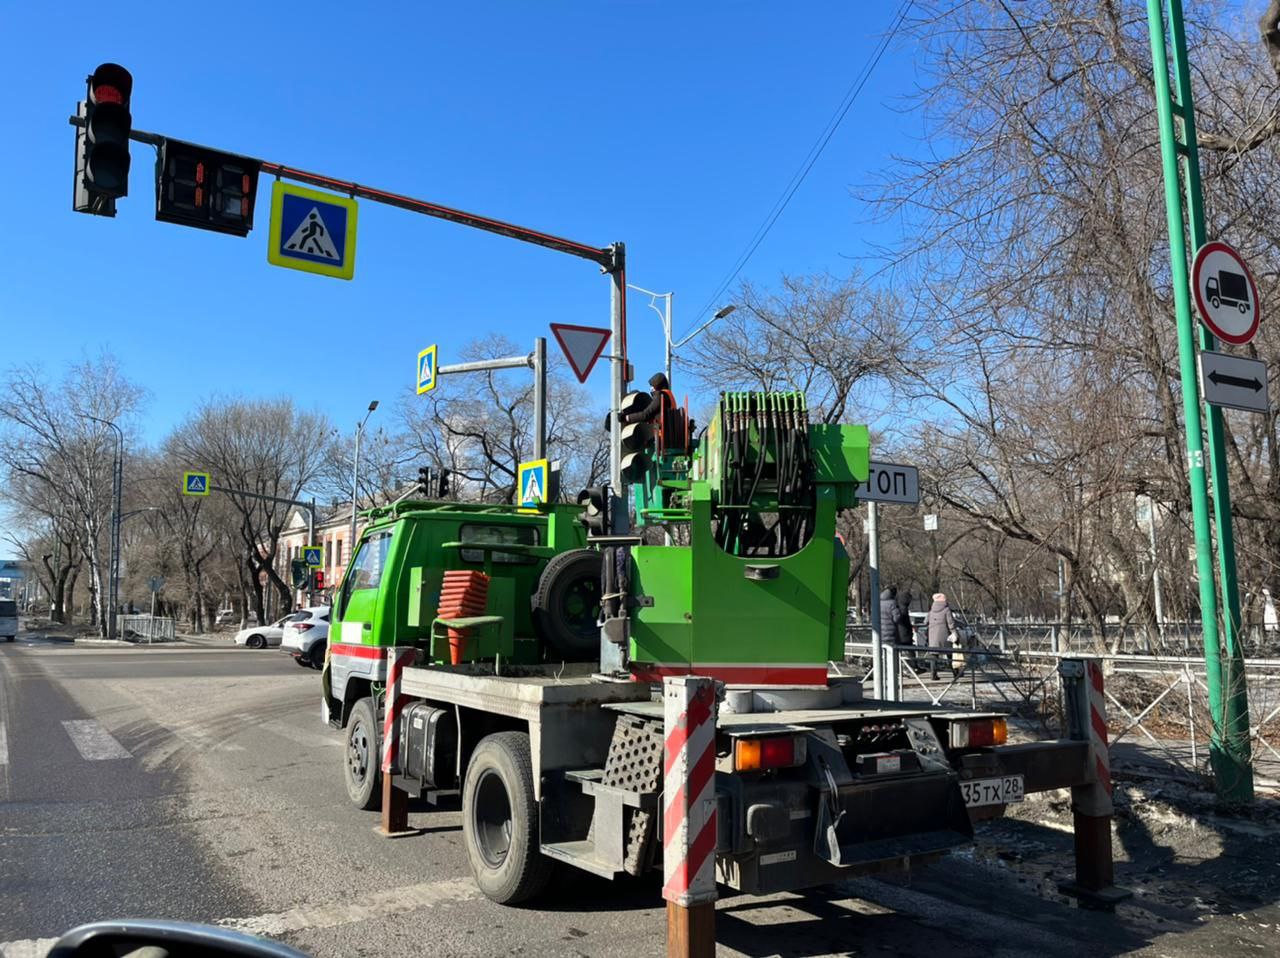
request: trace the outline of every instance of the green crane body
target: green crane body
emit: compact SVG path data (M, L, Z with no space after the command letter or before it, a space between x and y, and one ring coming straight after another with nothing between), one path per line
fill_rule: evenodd
M856 504L856 489L868 476L869 438L866 426L810 424L802 393L730 392L721 395L714 417L691 456L685 452L656 454L648 473L633 486L638 524L687 524L688 545L642 545L632 548L629 666L634 677L653 681L671 673L709 675L736 685L825 685L828 662L844 657L849 558L836 533L837 512Z

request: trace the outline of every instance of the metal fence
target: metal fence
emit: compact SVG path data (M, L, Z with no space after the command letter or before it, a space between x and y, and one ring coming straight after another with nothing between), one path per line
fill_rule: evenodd
M886 695L897 700L992 710L1008 714L1012 727L1028 738L1051 738L1061 734L1059 662L1066 657L1086 656L1102 660L1107 678L1106 692L1113 758L1120 770L1141 776L1168 777L1206 785L1210 779L1208 748L1212 725L1203 657L1134 652L1098 652L1091 649L1069 650L1065 635L1058 650L1036 648L1049 638L1044 631L1026 643L1027 631L1020 631L1016 643L1006 631L1006 648L978 640L970 648L931 654L916 646L887 646ZM1280 657L1246 659L1252 753L1257 780L1267 787L1280 788ZM849 661L870 676L871 650L870 642L848 642Z
M175 640L177 635L174 618L156 617L145 615L121 615L118 620L119 634L124 640L150 643Z

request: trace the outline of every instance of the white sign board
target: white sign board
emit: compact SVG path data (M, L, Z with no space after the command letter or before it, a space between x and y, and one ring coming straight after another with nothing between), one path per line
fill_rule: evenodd
M868 480L857 488L857 497L860 502L876 502L918 504L920 500L918 468L912 466L874 462L870 462L869 467Z
M924 529L927 531L936 531L938 527L938 516L935 514L927 514L923 516L924 524Z
M1238 253L1224 243L1210 242L1201 247L1193 261L1191 283L1196 306L1202 321L1216 337L1236 345L1248 343L1257 333L1261 314L1257 288L1250 271Z
M1248 411L1265 413L1269 410L1266 366L1262 361L1215 352L1202 352L1198 355L1202 395L1207 403Z

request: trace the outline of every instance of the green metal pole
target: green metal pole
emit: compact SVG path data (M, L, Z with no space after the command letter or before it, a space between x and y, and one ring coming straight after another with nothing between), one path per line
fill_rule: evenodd
M1224 738L1229 761L1214 765L1215 778L1223 782L1217 790L1224 799L1238 803L1253 801L1253 791L1248 706L1241 635L1241 618L1224 428L1221 409L1208 405L1207 438L1210 454L1215 529L1217 533L1219 571L1222 593L1225 699ZM1197 251L1207 242L1194 109L1182 6L1182 0L1169 0L1169 21L1184 147L1186 191L1189 201L1189 224L1192 249ZM1215 339L1203 324L1197 324L1201 351L1214 351Z
M1195 325L1191 312L1182 191L1179 187L1178 154L1184 155L1192 244L1197 249L1205 242L1203 204L1181 0L1168 0L1179 96L1176 106L1170 90L1165 24L1160 0L1147 0L1170 244L1171 270L1177 328L1195 542L1211 721L1210 755L1218 798L1235 804L1252 801L1252 774L1249 762L1248 710L1239 640L1240 614L1225 451L1220 410L1209 407L1210 456L1214 475L1214 504L1225 605L1227 685L1224 697L1223 657L1219 631L1217 591L1214 574L1195 348ZM1201 349L1213 349L1213 338L1201 327L1199 331ZM1182 125L1184 140L1179 143L1174 126L1175 108Z

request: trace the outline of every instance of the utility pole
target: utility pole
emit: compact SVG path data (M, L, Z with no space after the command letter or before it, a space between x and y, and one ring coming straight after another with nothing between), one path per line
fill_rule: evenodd
M1206 431L1203 426L1196 365L1196 338L1201 352L1213 352L1216 340L1202 324L1195 324L1191 313L1187 242L1183 220L1189 225L1192 253L1207 242L1190 73L1181 0L1169 0L1167 25L1161 0L1147 0L1156 104L1170 243L1171 275L1175 306L1197 568L1211 723L1210 758L1218 799L1234 805L1253 802L1248 705L1240 633L1241 622L1225 443L1220 409L1209 405ZM1222 628L1219 632L1219 604L1214 572L1204 442L1206 432L1213 480L1213 523L1216 530L1222 593ZM1167 35L1172 47L1176 99L1171 89Z
M884 645L886 638L881 631L878 513L878 503L874 501L867 501L866 533L868 545L869 595L870 622L872 638L872 656L873 696L878 700L885 698L885 678ZM890 642L896 642L896 635L887 637Z

